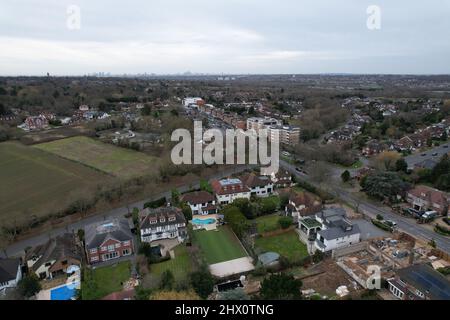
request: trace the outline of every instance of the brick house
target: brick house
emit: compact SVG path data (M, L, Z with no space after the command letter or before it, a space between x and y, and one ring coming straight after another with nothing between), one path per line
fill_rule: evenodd
M89 225L85 227L85 247L88 263L93 264L131 255L134 253L134 246L133 237L128 220L124 218L118 218L120 219L109 220Z
M449 194L439 190L423 185L419 185L414 188L408 191L406 199L409 204L415 209L420 211L429 210L437 211L440 214L444 215L448 214L449 206L450 202L450 198Z

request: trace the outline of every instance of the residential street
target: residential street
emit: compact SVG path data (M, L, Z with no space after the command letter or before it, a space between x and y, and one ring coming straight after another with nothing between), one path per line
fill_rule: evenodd
M333 195L358 208L359 211L373 218L375 218L377 214L383 215L385 219L389 219L397 222L398 228L403 231L408 233L414 236L419 237L427 241L434 239L437 245L437 247L445 252L450 254L450 239L425 228L422 225L418 224L413 220L397 214L386 208L379 205L373 204L366 200L361 200L344 189L337 184L329 181L326 186L321 186L321 188L325 189ZM317 186L317 183L312 182L307 176L295 170L295 166L291 165L281 159L280 161L281 166L287 169L298 178Z
M6 250L6 254L8 257L12 257L21 255L27 247L33 247L44 243L51 238L62 234L66 232L73 232L85 227L86 225L108 219L122 216L128 213L127 207L125 206L91 216L76 222L68 225L64 228L58 228L48 232L28 238L19 241L10 245ZM153 196L149 198L130 204L130 209L136 207L142 210L144 203L164 197L168 199L171 197L171 191L167 191ZM210 178L210 180L243 171L252 166L245 166L235 167L231 170L222 172ZM177 188L181 192L185 192L191 188L199 188L199 182L191 185L184 185ZM0 257L5 257L5 252L1 250Z

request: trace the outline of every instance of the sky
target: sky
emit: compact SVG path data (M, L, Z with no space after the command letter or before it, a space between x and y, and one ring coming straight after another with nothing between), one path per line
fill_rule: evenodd
M22 0L6 1L0 2L0 75L44 75L48 72L53 75L81 75L97 72L109 72L113 74L132 74L143 73L174 74L189 71L195 73L255 74L364 73L407 74L450 74L450 0L409 1L405 0L193 0L106 0ZM374 4L380 11L367 10Z

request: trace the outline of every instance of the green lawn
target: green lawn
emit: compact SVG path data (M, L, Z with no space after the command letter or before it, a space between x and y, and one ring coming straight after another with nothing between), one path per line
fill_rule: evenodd
M297 234L294 230L278 235L269 237L260 237L255 240L255 246L261 253L271 251L278 253L283 256L287 258L291 261L295 261L303 258L309 255L308 254L306 246L302 243L300 241Z
M198 244L208 264L213 264L243 257L247 255L240 242L233 232L226 226L222 226L216 231L209 231L201 230L193 232L195 244Z
M131 273L131 264L128 260L111 266L101 267L94 270L85 269L83 282L81 288L83 300L93 300L100 299L113 292L120 291L123 289L122 283L126 282L130 277Z
M170 260L155 264L150 265L150 272L156 275L161 276L164 271L169 270L172 272L176 281L185 280L187 276L191 271L192 266L190 257L185 245L181 244L174 248L175 258Z
M2 142L0 148L0 224L16 219L21 223L21 218L30 217L31 215L42 216L63 208L73 199L72 193L82 190L88 192L94 190L97 184L113 179L107 175L77 163L62 158L47 152L15 142Z
M265 215L267 216L262 216L255 219L255 221L257 225L257 229L258 233L262 233L276 230L280 228L280 226L278 223L278 221L280 217L279 215Z
M75 161L109 174L123 178L131 177L144 174L149 174L158 170L159 164L159 159L140 152L115 146L111 144L104 143L89 137L81 136L78 136L69 138L57 140L51 142L39 144L33 147L53 153L67 159Z

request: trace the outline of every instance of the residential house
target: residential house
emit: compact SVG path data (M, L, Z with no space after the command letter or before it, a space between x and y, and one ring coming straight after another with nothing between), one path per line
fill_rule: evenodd
M396 276L387 280L390 292L397 298L403 300L450 300L450 281L443 275L427 264L416 264L396 271Z
M358 225L352 223L346 218L346 214L344 208L335 207L324 209L316 215L316 220L322 224L321 231L317 231L317 235L315 243L315 248L323 252L350 246L351 245L360 242L360 230Z
M377 140L373 139L373 140L368 141L364 147L362 149L362 154L365 156L370 156L378 154L386 150L387 148L387 146L381 143Z
M290 196L289 201L285 209L286 214L293 217L294 222L298 222L302 217L307 216L314 215L322 210L322 204L319 198L311 193L307 192L301 192L299 193L295 193Z
M190 207L193 215L202 215L213 214L217 213L216 199L213 194L206 191L196 191L194 192L186 193L181 196L181 200L186 202Z
M268 176L258 176L253 173L243 175L240 179L245 186L250 189L250 194L260 197L266 197L270 195L273 191L273 184L271 180Z
M420 211L431 210L437 211L440 214L445 215L448 213L450 201L450 195L442 191L423 185L419 185L414 188L408 191L406 199L408 203L412 205L413 208Z
M293 182L292 181L292 175L286 170L279 169L277 173L272 173L271 175L271 179L274 184L275 187L280 188L291 186Z
M187 235L186 226L186 220L180 208L168 206L154 209L150 208L146 208L139 213L141 241L149 243L153 241L165 239L176 239L180 242L184 241Z
M243 183L240 179L234 178L232 179L228 179L216 180L211 183L212 188L219 204L227 204L232 203L236 199L243 198L250 199L250 189L246 186Z
M24 126L25 130L31 131L34 130L40 130L46 128L49 124L48 120L45 116L41 115L37 116L30 116L25 119Z
M81 267L82 255L81 248L76 243L75 234L71 233L66 233L49 240L44 244L37 246L26 252L25 258L28 269L33 271L40 279L50 279L62 275L66 275L68 268L72 266L76 266Z
M400 139L394 144L394 148L399 151L406 151L413 150L415 145L414 146L414 142L409 136L405 136Z
M104 262L126 256L131 256L134 252L134 240L129 221L124 218L116 218L118 219L108 220L98 223L91 224L85 227L85 249L88 261L88 263L92 264Z
M439 162L433 159L429 159L429 158L418 163L414 164L414 169L430 169L430 170L434 168L438 163Z
M13 288L17 286L18 282L22 279L22 271L20 259L16 258L0 258L0 294L4 294L9 288Z
M205 104L205 102L202 98L196 97L188 97L184 99L183 100L182 102L184 107L186 107L197 106L195 107L201 106Z

